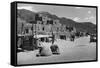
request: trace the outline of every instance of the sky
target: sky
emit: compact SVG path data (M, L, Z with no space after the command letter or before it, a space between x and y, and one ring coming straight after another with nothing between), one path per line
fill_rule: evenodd
M48 5L32 4L27 4L19 3L17 9L25 9L35 12L42 12L40 11L48 12L55 15L59 17L65 17L70 19L74 19L73 20L81 23L84 22L93 22L91 23L96 24L96 8L85 7L81 7L69 6L62 6Z

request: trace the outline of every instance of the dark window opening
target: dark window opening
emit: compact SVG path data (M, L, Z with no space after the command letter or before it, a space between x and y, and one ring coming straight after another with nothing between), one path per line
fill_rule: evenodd
M26 33L29 33L29 31L30 30L26 29Z
M64 35L60 35L60 39L62 39L66 40L66 36Z
M44 27L42 29L44 32Z

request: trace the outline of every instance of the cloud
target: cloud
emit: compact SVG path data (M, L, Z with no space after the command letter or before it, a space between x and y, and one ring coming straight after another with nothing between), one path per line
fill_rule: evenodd
M96 17L92 16L91 15L90 19L94 19Z
M79 17L76 17L72 20L77 21L81 20L80 19Z
M86 17L85 20L89 20L89 17Z
M93 16L89 16L91 17L86 17L85 20L90 20L96 18Z
M26 9L31 11L35 11L36 12L35 8L34 10L32 6L19 6L21 7L17 7L17 9Z
M93 13L89 10L88 13L89 14Z
M92 16L84 18L85 21L88 21L93 23L96 24L96 17L95 16Z

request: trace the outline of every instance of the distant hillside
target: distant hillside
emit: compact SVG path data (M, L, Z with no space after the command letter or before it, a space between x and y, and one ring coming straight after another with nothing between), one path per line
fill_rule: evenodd
M35 20L35 14L37 13L24 9L20 9L19 11L18 9L17 15L18 17L28 22L34 20Z
M76 22L71 19L65 18L66 17L60 18L58 16L50 14L51 13L45 12L38 12L49 17L50 18L55 19L59 19L61 24L64 24L68 26L75 27L77 31L86 32L87 32L95 34L96 32L96 25L90 22L83 22L79 23L81 22ZM35 20L35 15L36 13L25 9L22 9L18 10L18 17L26 21L27 22L34 20Z
M62 18L60 18L60 22L63 24L65 24L72 27L75 27L77 31L85 32L94 33L92 34L96 33L96 25L91 23L92 22L83 22L79 23L81 22L76 22L70 19Z

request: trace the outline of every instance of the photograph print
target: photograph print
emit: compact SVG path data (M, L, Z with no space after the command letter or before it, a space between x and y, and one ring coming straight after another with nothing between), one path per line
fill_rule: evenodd
M17 65L21 65L36 64L45 64L52 63L75 62L88 61L92 61L97 60L97 20L96 16L97 14L97 8L96 6L92 7L84 6L60 5L47 4L29 3L17 3L17 49Z

